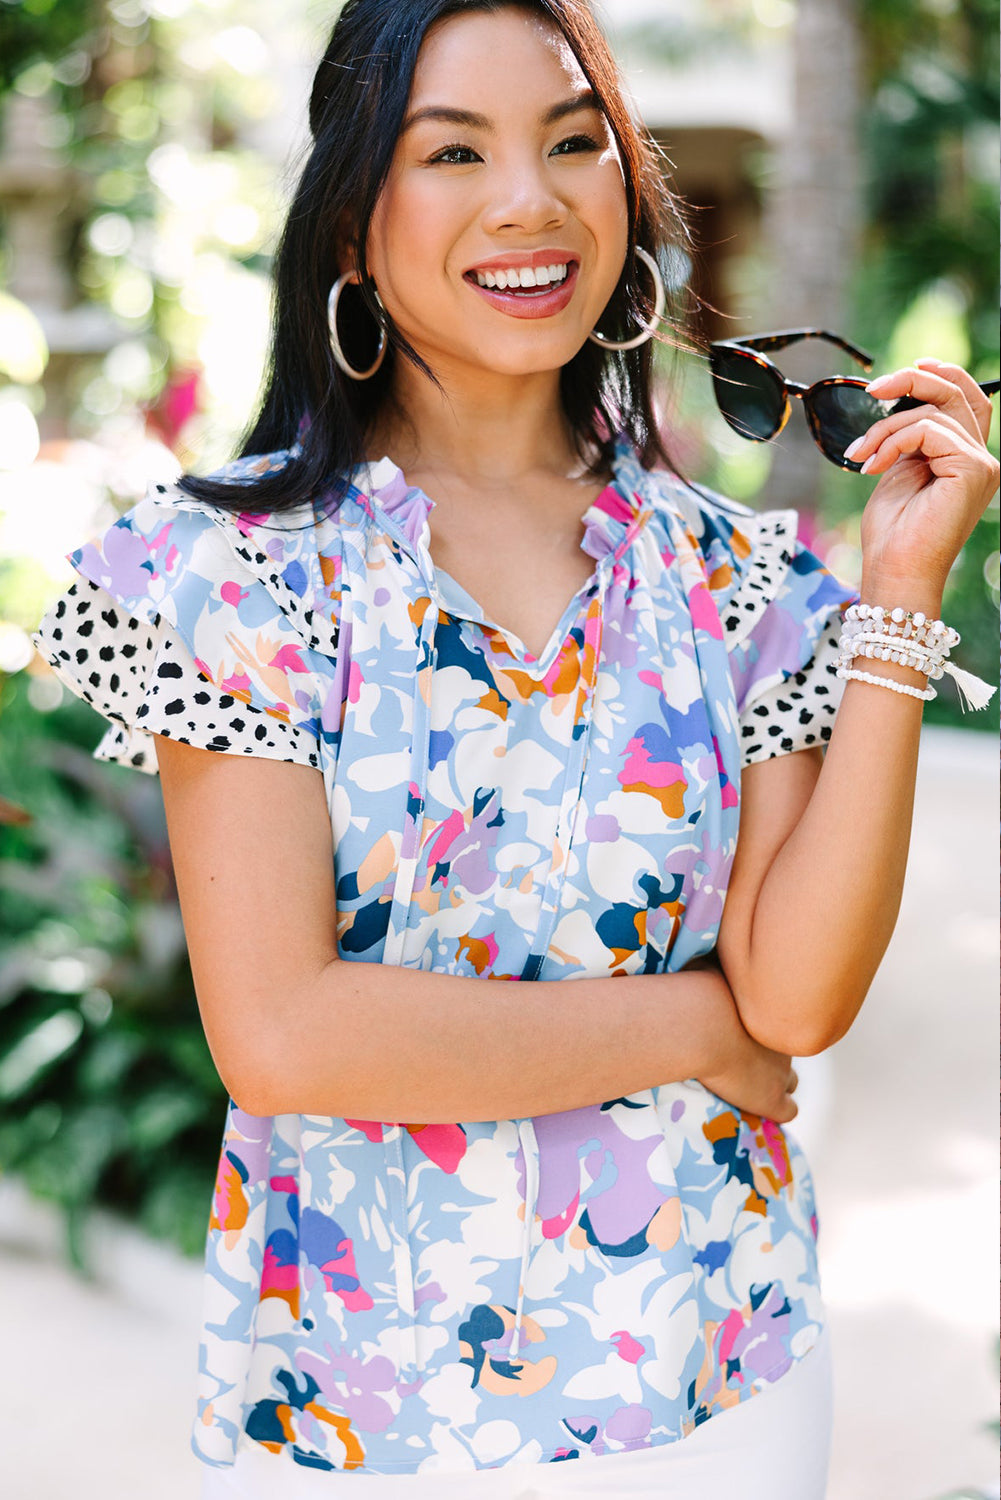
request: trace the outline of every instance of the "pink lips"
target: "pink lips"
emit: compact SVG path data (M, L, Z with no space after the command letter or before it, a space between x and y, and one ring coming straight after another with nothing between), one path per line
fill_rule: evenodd
M579 262L568 257L565 252L541 251L542 252L508 253L465 272L466 282L493 306L509 316L522 319L550 317L563 310L572 299L579 271ZM555 263L567 263L567 277L558 285L551 288L540 288L517 291L509 291L480 286L475 277L476 269L519 269L523 267L533 269Z

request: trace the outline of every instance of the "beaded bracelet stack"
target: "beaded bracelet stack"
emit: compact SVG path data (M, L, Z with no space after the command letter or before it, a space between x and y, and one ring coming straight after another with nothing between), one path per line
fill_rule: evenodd
M923 673L930 682L939 680L946 674L952 676L960 693L962 705L978 709L987 706L996 689L981 679L953 665L949 660L950 652L960 641L959 633L939 620L929 620L923 612L858 603L845 609L837 665L837 676L842 679L868 682L927 702L938 696L932 687L921 688L856 668L853 662L867 659L897 662Z

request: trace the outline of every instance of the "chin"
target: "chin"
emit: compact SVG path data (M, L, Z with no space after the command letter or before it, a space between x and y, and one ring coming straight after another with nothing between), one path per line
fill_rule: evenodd
M585 342L584 338L569 338L564 335L528 339L504 340L495 338L474 351L465 352L455 351L451 358L490 373L515 377L521 377L560 370L572 360Z
M447 372L454 372L461 377L476 373L516 378L560 370L574 358L586 341L587 332L565 328L544 330L525 319L519 328L499 328L492 319L490 327L471 328L469 319L454 343L442 339L443 323L436 329L400 325L400 330L439 378Z

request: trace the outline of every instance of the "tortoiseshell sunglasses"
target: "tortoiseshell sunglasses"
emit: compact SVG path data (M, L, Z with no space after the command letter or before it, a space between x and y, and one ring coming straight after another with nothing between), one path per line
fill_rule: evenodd
M754 441L769 441L781 432L791 414L791 396L801 400L814 441L828 460L842 468L858 473L862 465L846 458L844 450L865 433L873 423L889 414L912 409L925 404L912 396L885 402L867 393L865 380L833 376L808 385L789 380L761 351L781 349L801 340L818 338L838 346L868 371L874 362L866 352L832 332L808 327L714 342L710 347L710 363L716 400L724 419L739 435ZM997 393L1001 382L994 380L980 385L985 394Z

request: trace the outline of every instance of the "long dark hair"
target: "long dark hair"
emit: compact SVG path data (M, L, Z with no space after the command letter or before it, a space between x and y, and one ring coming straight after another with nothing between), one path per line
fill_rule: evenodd
M327 493L334 499L352 470L365 460L365 436L389 389L393 360L406 357L433 379L433 373L397 329L390 325L387 358L375 376L364 382L348 379L333 361L328 334L327 305L348 223L361 287L343 300L339 326L346 346L367 363L379 304L364 257L369 228L404 119L419 51L431 25L465 12L495 12L513 5L539 13L553 23L569 44L609 123L621 156L628 207L629 247L622 275L599 324L608 337L624 337L652 312L649 274L633 251L637 243L654 255L680 251L690 240L680 205L666 183L663 159L654 141L635 125L624 102L616 63L586 0L346 0L313 82L308 116L313 146L302 172L275 256L272 325L266 387L260 410L241 442L239 457L297 448L285 465L236 484L188 475L179 482L189 494L227 508L275 514ZM560 372L562 405L580 456L596 474L609 468L616 432L630 437L645 464L670 464L658 431L652 400L652 343L624 352L607 351L588 341ZM682 313L675 308L668 323L668 338L682 334Z

